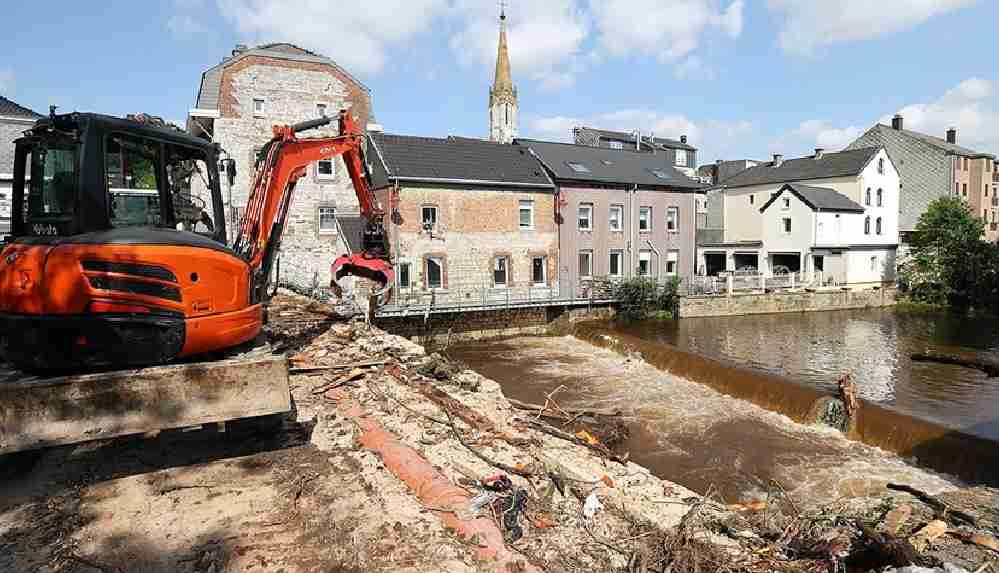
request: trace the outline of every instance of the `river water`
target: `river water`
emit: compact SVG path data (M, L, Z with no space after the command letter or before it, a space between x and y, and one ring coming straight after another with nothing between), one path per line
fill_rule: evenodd
M896 411L979 436L999 441L999 379L990 379L981 371L964 367L911 361L910 354L932 350L978 356L999 361L999 320L961 316L939 312L866 309L862 310L690 319L675 321L645 321L614 329L655 343L664 343L705 356L716 358L781 376L828 391L835 391L837 379L844 373L851 372L863 398Z
M448 354L500 383L508 397L543 404L546 395L558 389L554 398L564 406L619 409L626 416L632 434L626 446L632 458L661 477L703 493L714 487L728 501L762 499L775 479L803 504L820 504L843 498L879 496L887 482L903 482L934 493L953 487L954 479L914 466L895 454L852 440L829 428L793 422L790 418L655 367L641 358L630 358L574 337L522 337L514 339L471 343L451 348Z

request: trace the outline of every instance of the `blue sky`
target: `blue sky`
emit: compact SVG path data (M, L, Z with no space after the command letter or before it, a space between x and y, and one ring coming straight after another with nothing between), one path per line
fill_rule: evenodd
M765 158L777 151L793 157L816 147L840 148L876 121L902 110L907 127L942 136L951 124L959 129L959 144L999 153L999 102L993 92L999 69L995 48L999 1L979 0L508 0L512 68L520 96L520 135L568 140L572 125L582 124L675 137L685 133L701 151L701 163L720 158ZM182 121L193 102L201 72L220 60L236 44L286 40L329 55L371 87L376 117L387 131L407 134L485 136L488 92L495 57L497 3L490 0L178 0L111 2L6 2L4 12L9 23L0 39L0 92L40 112L53 102L62 108L121 114L143 111Z

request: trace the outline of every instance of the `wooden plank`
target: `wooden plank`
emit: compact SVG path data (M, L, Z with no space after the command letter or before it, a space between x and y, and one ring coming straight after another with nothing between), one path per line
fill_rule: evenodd
M36 378L0 383L0 454L24 450L210 423L285 412L291 410L287 359L279 356L237 358L223 361L162 366L133 370L51 378Z

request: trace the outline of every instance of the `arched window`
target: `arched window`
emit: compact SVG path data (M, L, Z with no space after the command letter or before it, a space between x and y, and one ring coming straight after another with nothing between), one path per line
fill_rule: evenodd
M508 124L510 123L510 108L509 104L505 104L504 106L505 112L505 123Z
M883 190L879 188L877 191L876 196L876 203L878 207L884 206L883 205Z
M865 198L865 205L870 206L871 204L871 190L869 187L866 191Z
M878 162L878 173L883 175L884 171L884 159L880 158Z
M869 236L871 229L871 219L868 215L865 219L864 230L865 234Z
M881 236L882 232L882 219L883 218L879 217L876 220L876 234Z

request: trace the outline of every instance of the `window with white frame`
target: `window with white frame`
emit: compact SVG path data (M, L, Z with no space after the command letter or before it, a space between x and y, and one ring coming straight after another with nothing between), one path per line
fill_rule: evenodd
M639 210L639 216L638 227L640 232L648 232L652 230L652 207L648 206L642 206Z
M870 216L866 216L868 217L865 217L864 230L864 234L866 235L870 235L871 231L871 220Z
M623 215L624 209L623 205L611 205L609 209L609 227L611 231L621 231L623 228Z
M323 103L316 103L316 113L317 117L323 118L327 117L327 104Z
M872 195L871 188L866 189L865 198L865 205L870 207L871 203Z
M578 256L579 278L584 279L592 278L592 250L583 250L579 252Z
M678 272L678 261L679 251L672 250L667 253L666 264L666 269L665 271L667 275L676 275Z
M438 219L438 208L434 205L423 205L421 208L421 223L424 228L431 228L436 226Z
M493 271L493 283L494 287L506 287L508 283L508 274L509 258L505 256L498 256L494 258Z
M578 229L584 231L588 231L592 230L592 219L593 207L592 203L584 203L579 205L578 210Z
M686 167L688 164L688 155L687 150L683 149L676 149L675 152L675 166L681 166Z
M639 259L637 271L639 276L650 276L651 272L651 251L647 250L641 250L639 253Z
M266 110L266 100L263 98L253 98L252 103L253 115L256 117L261 117L265 114Z
M879 158L877 172L880 174L884 174L884 170L885 162L884 158Z
M877 256L874 256L870 257L870 270L875 272L878 271L879 263L879 259Z
M781 221L781 231L785 234L791 234L792 230L792 219L789 217L783 217Z
M876 205L879 207L883 206L883 189L879 188L876 193Z
M426 283L428 288L433 289L438 289L443 287L443 261L441 258L433 257L428 257L426 260Z
M611 250L609 257L609 269L608 274L612 277L619 277L623 276L623 257L624 255L623 250Z
M547 257L543 256L534 256L532 259L532 263L531 267L532 271L532 284L535 286L545 286L547 283Z
M534 228L534 201L530 200L519 200L519 228L523 230L529 230Z
M618 150L622 150L624 146L623 142L619 141L612 140L608 142L608 144L609 148Z
M402 262L397 265L397 279L399 288L409 288L412 286L411 281L411 263L407 262Z
M321 160L316 162L316 176L318 180L331 180L335 178L334 158L329 158L331 159Z
M790 198L785 196L782 200L782 210L789 210L790 208Z
M336 215L334 207L323 207L321 206L317 208L318 224L319 234L331 234L336 233L337 227Z
M882 232L882 219L883 218L879 217L876 220L876 234L881 236Z
M669 232L678 232L679 228L679 207L667 207L666 230Z

